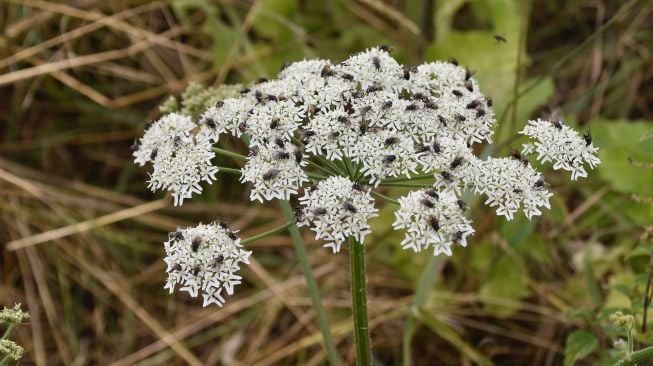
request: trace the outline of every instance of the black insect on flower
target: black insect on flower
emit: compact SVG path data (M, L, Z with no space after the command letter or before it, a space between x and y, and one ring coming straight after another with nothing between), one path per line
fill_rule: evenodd
M397 137L387 137L384 142L384 146L387 147L394 145L400 142L400 139Z
M221 255L221 254L214 258L214 266L219 266L224 260L224 255Z
M375 84L370 86L366 89L367 94L368 93L372 93L374 92L383 90L383 88L381 85Z
M474 91L473 84L471 80L467 80L464 84L465 88L470 92L472 92Z
M311 210L311 213L315 216L319 216L323 215L327 213L327 210L324 208L320 207L316 207Z
M435 216L431 215L427 218L428 225L436 232L439 231L440 227L439 221Z
M455 243L459 243L463 238L463 233L461 231L457 231L457 232L453 234L452 239L453 242Z
M458 91L460 90L454 89L451 91L453 95L459 98L463 96L462 92Z
M198 236L194 237L191 243L191 249L193 252L197 252L199 248L203 241L203 239L201 236Z
M453 178L451 174L449 172L445 171L444 171L440 173L441 177L445 179L446 181L453 182Z
M441 152L441 148L440 144L436 141L434 141L432 145L432 150L433 148L434 153L437 153L436 154Z
M283 149L285 146L285 142L282 138L278 137L276 137L274 142L278 147Z
M465 116L459 113L455 113L457 114L454 114L454 118L456 122L462 122L466 121L466 120Z
M514 188L516 189L513 189L513 193L518 194L524 193L523 192L523 190L518 188Z
M182 268L180 264L179 263L175 263L172 268L173 271L177 271L178 272L182 270Z
M182 231L178 228L176 231L169 234L169 238L170 238L175 241L180 241L184 239L184 237Z
M268 79L264 77L261 77L257 79L255 83L258 84L264 83L268 81Z
M308 129L300 132L300 137L302 142L306 143L312 137L316 135L316 132L312 130Z
M394 51L394 47L390 46L392 45L383 44L385 45L380 45L379 48L381 50L389 53Z
M459 156L455 158L454 159L451 163L450 166L451 169L455 169L460 166L464 162L464 158Z
M342 76L343 79L348 81L352 81L354 80L354 76L350 74L346 73L345 72Z
M459 199L457 200L457 204L459 208L461 211L465 211L467 207L467 205L463 200Z
M345 200L343 204L343 208L347 211L351 213L357 213L357 210L355 206L349 200Z
M592 144L592 137L589 131L584 134L583 133L583 138L586 144L586 146L588 146Z
M417 145L415 149L415 153L418 154L425 153L430 151L430 146L426 145Z
M484 109L480 108L479 107L476 111L476 117L478 118L483 117L486 113L486 111Z
M227 230L229 229L227 224L226 222L222 220L218 220L217 222L219 227L223 229L223 230Z
M215 102L214 107L219 109L220 107L221 109L224 105L224 101L223 100L219 100Z
M384 166L388 166L392 164L392 163L396 161L397 157L396 155L387 155L383 157L382 162Z
M435 206L435 204L430 200L426 198L424 198L420 200L420 203L424 206L428 208L434 208Z
M303 158L304 150L304 149L300 147L296 147L293 152L294 159L297 164L300 164Z
M481 102L477 99L470 102L466 105L466 109L474 109L480 106L481 104Z
M330 141L334 141L340 136L340 132L336 131L332 131L327 135L327 139Z
M237 240L237 234L230 230L227 233L228 237L232 240Z
M240 93L243 94L249 93L252 90L249 88L244 88L240 90Z
M375 57L372 57L372 63L374 67L378 70L382 69L381 68L381 64L380 60L377 56L373 56Z
M485 97L486 103L488 107L492 107L493 103L492 99L489 97Z
M286 160L290 158L290 154L288 152L284 151L278 151L277 153L276 151L275 157L279 160Z
M407 111L415 111L419 109L419 106L415 103L411 103L413 104L409 104L405 109Z
M328 63L322 67L320 75L325 78L327 77L336 75L335 74L335 72Z
M450 57L448 61L450 63L456 66L459 66L459 63L457 59L453 57Z
M276 169L272 169L263 174L262 179L265 181L269 181L275 178L279 175L280 171Z
M447 127L447 122L446 118L441 115L438 115L438 119L441 124L445 127Z
M369 189L365 186L359 183L353 183L352 185L352 189L356 191L365 193L369 191Z
M387 101L382 104L381 108L385 110L391 108L393 104L393 102L391 101Z
M155 160L158 154L158 150L159 149L155 148L151 151L150 158L150 160Z
M467 68L465 68L465 81L469 81L472 76L473 76L475 72L470 70Z
M435 199L439 199L439 196L437 192L433 189L426 189L424 192L426 195L430 197Z
M552 123L554 127L558 130L562 130L562 122L560 121L553 121L550 123Z
M276 117L273 117L270 124L270 129L275 129L279 127L280 123L280 118Z
M439 108L437 103L433 101L429 101L424 104L424 107L429 109L436 110Z
M201 267L198 265L197 265L193 267L192 272L194 276L197 276L201 270Z
M545 185L544 180L542 176L540 176L536 181L534 184L534 187L537 188L541 188Z
M247 123L243 121L238 124L238 129L240 133L245 133L247 130Z
M304 217L304 212L301 206L297 206L294 208L294 212L295 222L297 222L302 221Z

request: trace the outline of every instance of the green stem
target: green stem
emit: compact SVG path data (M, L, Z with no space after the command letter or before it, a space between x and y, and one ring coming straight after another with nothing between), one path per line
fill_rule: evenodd
M416 325L416 315L418 312L420 307L424 305L428 299L428 295L432 288L433 284L436 279L437 272L444 260L444 256L432 256L422 273L418 282L418 285L412 302L407 312L402 344L403 350L403 366L409 366L412 364L411 345Z
M9 355L5 355L1 360L0 358L0 366L6 365L10 364L8 363L9 359Z
M237 175L241 175L242 173L240 169L229 168L225 167L218 167L219 172L220 172Z
M275 234L279 232L284 230L292 225L293 223L289 221L282 225L257 235L248 238L241 241L240 244L247 244L267 237Z
M9 324L5 332L1 338L0 339L7 339L9 337L10 333L15 326L15 324Z
M341 365L342 363L337 352L330 332L330 328L325 309L324 309L318 287L314 277L303 240L297 227L294 223L295 219L291 205L288 201L282 200L281 206L286 219L291 225L288 226L288 230L291 236L293 246L297 256L304 275L315 312L319 327L322 333L325 348L327 352L327 356L331 365Z
M365 267L364 246L351 237L349 241L350 253L351 289L352 295L352 308L354 324L354 338L356 349L356 364L361 365L368 366L372 365L372 358L367 311L367 301Z
M399 202L396 200L382 194L374 191L371 191L371 194L378 197L383 199L389 202L394 204L399 205Z
M426 173L428 174L424 174L413 176L409 178L404 177L398 178L391 178L383 180L382 183L398 182L402 182L415 180L422 179L434 178L434 174L432 173Z
M231 157L236 159L245 160L248 158L244 155L227 150L216 147L213 147L212 150L218 154L225 156Z
M632 353L622 360L615 364L615 366L634 366L638 364L643 361L653 359L653 346L636 351Z
M391 183L393 182L387 183L383 183L383 182L379 184L379 186L398 187L423 187L421 188L428 187L432 187L433 185L434 184L430 184L410 183Z

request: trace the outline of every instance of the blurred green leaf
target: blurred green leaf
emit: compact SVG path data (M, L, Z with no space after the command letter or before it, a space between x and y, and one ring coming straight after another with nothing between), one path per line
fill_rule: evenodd
M499 317L506 317L518 310L520 306L519 301L529 294L528 285L528 275L525 269L505 254L504 256L498 259L496 264L493 265L489 278L481 287L479 293L479 297L487 311Z
M567 337L564 360L564 366L569 366L574 365L577 361L582 359L594 351L598 345L598 341L594 335L582 330L576 330Z

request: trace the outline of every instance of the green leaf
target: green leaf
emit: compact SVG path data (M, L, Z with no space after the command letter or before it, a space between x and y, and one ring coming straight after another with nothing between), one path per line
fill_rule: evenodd
M493 266L488 281L483 284L479 292L479 298L484 304L486 310L498 317L505 317L511 315L520 308L520 300L529 295L528 284L528 274L524 267L517 263L506 255L497 260Z
M583 359L594 351L598 345L598 339L592 334L582 330L576 330L567 337L564 360L564 366L574 365L576 361Z
M635 161L653 163L653 146L650 142L641 140L650 130L650 121L633 122L598 120L591 123L591 132L594 139L595 145L599 147L599 155L602 162L598 169L600 176L605 180L611 183L614 189L625 193L633 193L648 196L653 196L653 169L647 169L633 165L628 162L628 157L632 157Z

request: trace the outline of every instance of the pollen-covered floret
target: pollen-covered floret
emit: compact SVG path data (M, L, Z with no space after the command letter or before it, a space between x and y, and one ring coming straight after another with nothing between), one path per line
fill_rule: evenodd
M538 119L529 121L527 126L520 133L537 141L524 145L522 152L527 155L536 152L538 160L544 163L550 161L554 163L553 168L556 170L561 169L572 172L571 180L575 180L579 177L588 177L584 165L587 164L591 170L601 162L597 156L598 148L593 145L592 138L589 132L582 136L576 131L566 125L562 121L552 122Z
M197 297L201 291L203 299L203 306L214 304L221 306L225 303L223 290L229 295L233 294L234 286L241 283L241 276L237 274L241 263L249 264L250 251L243 250L235 231L230 230L224 222L209 223L183 229L179 229L169 234L169 240L164 243L166 254L165 260L168 276L165 287L172 293L178 284L180 290L188 293L192 297Z
M298 225L303 226L310 226L316 234L316 239L322 239L326 241L325 247L330 247L334 253L339 251L343 242L352 237L362 244L366 235L371 232L368 222L370 218L377 216L378 210L373 206L374 201L370 195L369 190L365 187L357 185L345 177L334 176L320 182L316 186L307 188L304 196L300 198Z
M215 180L215 175L218 171L218 167L214 166L211 161L215 155L213 151L210 136L201 129L198 133L188 132L179 132L160 139L157 149L157 153L153 160L153 170L147 185L152 191L160 189L170 191L174 199L174 205L181 205L184 199L190 198L195 193L201 193L202 189L200 182L205 181L209 183Z
M396 219L392 226L396 229L402 229L406 230L406 235L400 246L405 249L411 249L416 252L433 247L433 255L445 254L449 256L452 254L451 247L454 243L466 247L466 238L474 233L470 220L464 216L466 204L450 191L441 191L434 189L424 189L411 192L407 195L399 198L400 209L395 212Z

